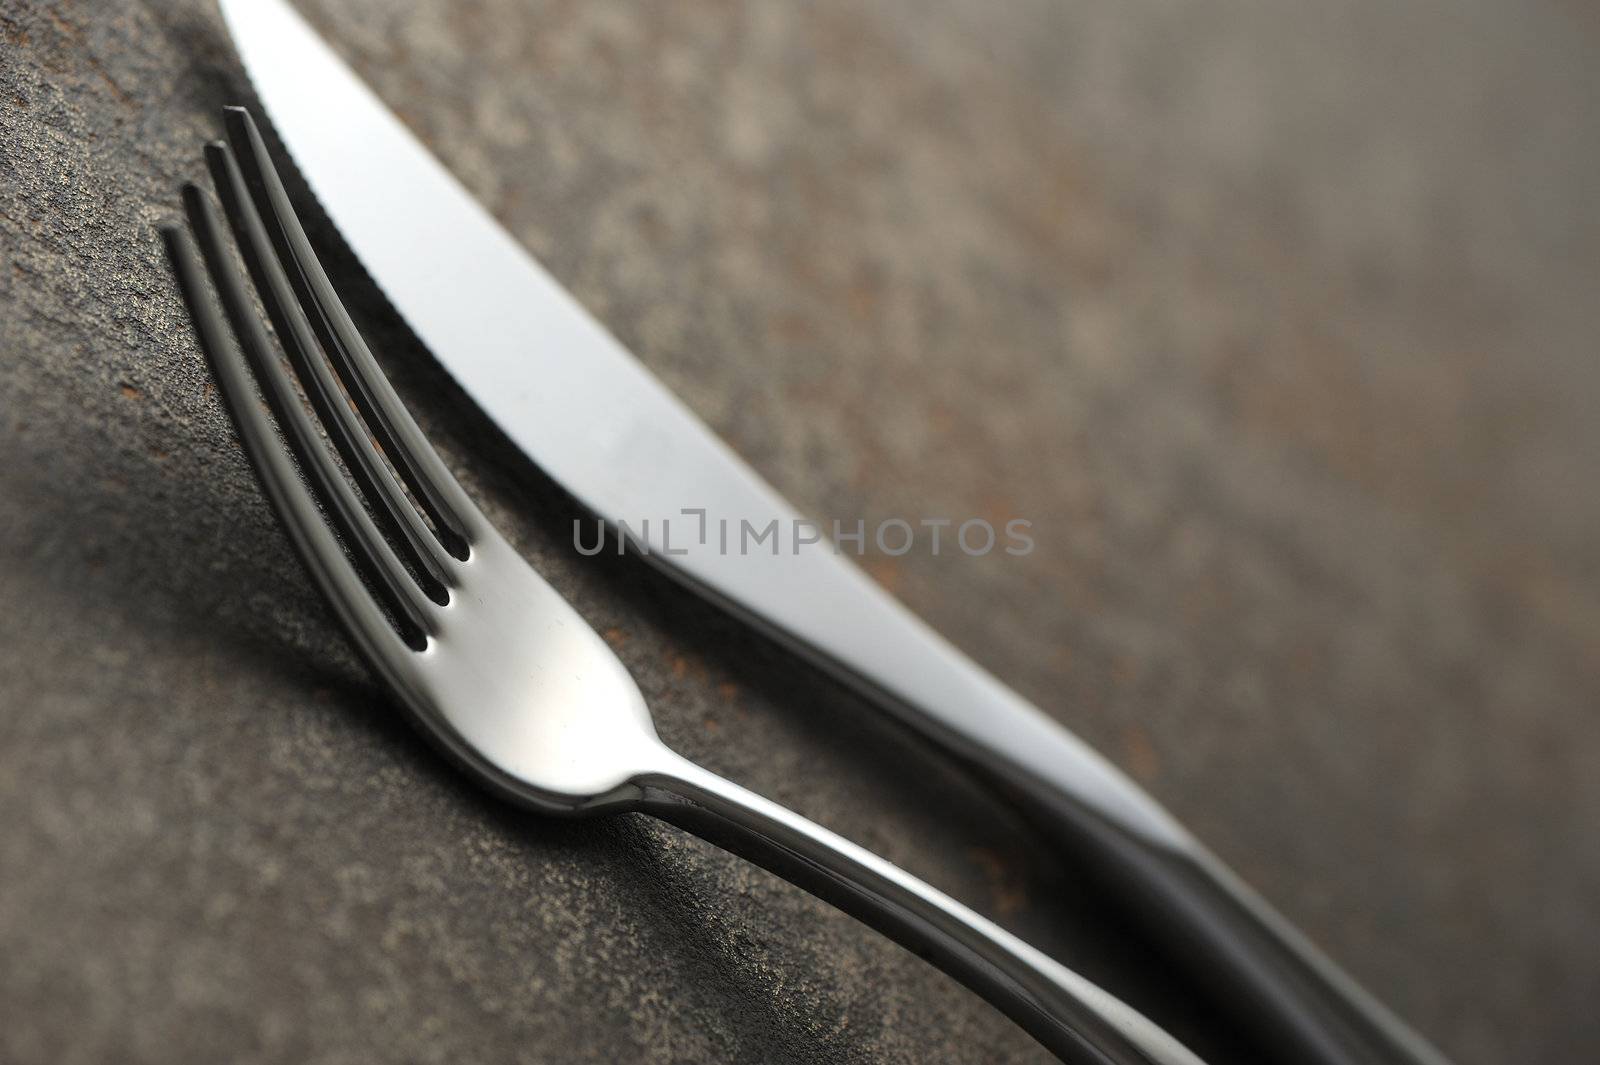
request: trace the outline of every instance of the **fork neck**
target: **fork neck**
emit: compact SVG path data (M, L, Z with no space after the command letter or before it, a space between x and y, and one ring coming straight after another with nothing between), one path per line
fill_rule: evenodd
M1200 1065L1200 1061L1158 1027L1115 998L971 910L881 858L781 806L670 753L663 769L634 779L643 796L636 807L768 869L891 938L948 973L993 1004L1063 1061L1099 1065Z

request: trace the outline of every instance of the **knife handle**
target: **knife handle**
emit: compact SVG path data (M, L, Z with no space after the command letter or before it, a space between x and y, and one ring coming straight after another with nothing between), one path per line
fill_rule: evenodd
M1226 866L1191 837L1180 842L1154 838L1096 812L1050 784L1034 780L1019 781L1013 765L985 765L979 760L976 771L1016 801L1025 818L1100 882L1207 993L1211 1002L1265 1052L1266 1059L1305 1065L1449 1065L1442 1054L1361 987Z
M884 934L977 992L1069 1065L1204 1065L1200 1060L1159 1027L1094 984L954 900L883 859L782 807L673 754L667 768L633 779L642 794L631 806L693 833L784 878Z

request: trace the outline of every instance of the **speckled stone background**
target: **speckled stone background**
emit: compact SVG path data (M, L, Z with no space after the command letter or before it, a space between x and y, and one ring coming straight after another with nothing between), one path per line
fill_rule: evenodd
M1600 1058L1600 382L1599 17L1576 0L1256 2L886 0L863 4L306 0L305 10L509 227L716 429L805 510L822 517L1028 517L1039 543L1032 556L869 558L871 572L971 653L1125 766L1366 983L1465 1065ZM0 0L0 1060L7 1062L1037 1062L1038 1048L953 982L787 886L651 821L557 823L514 814L479 796L408 732L341 639L270 517L209 385L154 235L245 82L205 0ZM367 326L455 469L637 673L670 743L887 855L1105 980L1203 1045L1239 1060L1152 956L1009 811L854 698L630 561L583 562L568 547L572 510L451 388L344 259L334 260Z

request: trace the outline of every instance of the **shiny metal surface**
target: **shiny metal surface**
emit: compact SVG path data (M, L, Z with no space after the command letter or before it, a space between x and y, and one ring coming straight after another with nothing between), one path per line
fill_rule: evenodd
M367 659L428 736L495 791L552 815L645 810L748 857L888 934L986 997L1066 1062L1193 1065L1199 1061L1159 1028L1092 984L965 907L860 847L675 755L660 741L638 687L604 642L490 525L444 467L395 397L318 265L248 115L234 108L227 121L244 168L221 143L205 152L249 273L322 426L308 414L253 309L205 195L193 185L184 188L185 207L204 256L204 266L178 230L165 234L181 287L237 431L271 500L316 581ZM362 484L366 502L358 498L321 438L324 430ZM243 354L234 346L205 288L208 272ZM311 488L307 488L277 437L281 429ZM278 423L276 430L256 398L252 373ZM360 419L338 391L341 384L362 410ZM406 499L400 482L419 500L428 520Z
M395 307L463 387L523 451L595 513L643 532L647 521L654 558L821 655L1031 774L1056 782L1099 813L1151 840L1182 846L1187 836L1155 803L1092 750L988 675L824 543L781 554L722 552L716 542L673 541L670 556L659 539L662 520L690 506L737 523L789 522L800 516L643 367L492 219L288 5L278 0L223 0L221 7L268 115L319 200Z
M653 549L650 558L846 678L1020 800L1048 833L1124 892L1129 904L1264 1043L1289 1060L1312 1063L1443 1063L1439 1053L1361 989L1188 834L1152 798L1093 750L966 657L823 543L780 554L721 552L714 542L660 543L661 520L690 507L758 527L798 515L681 404L511 238L283 0L219 0L230 31L269 116L324 208L403 317L478 404L533 461L604 519L627 522Z

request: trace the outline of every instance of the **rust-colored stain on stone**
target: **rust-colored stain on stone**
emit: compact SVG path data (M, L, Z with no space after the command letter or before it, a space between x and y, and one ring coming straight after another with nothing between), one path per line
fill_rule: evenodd
M1018 863L987 847L972 847L967 850L968 858L979 867L987 884L990 909L999 918L1010 917L1023 910L1028 904L1026 885L1018 871Z
M1142 783L1149 783L1158 777L1161 770L1161 759L1149 730L1140 725L1132 725L1123 730L1123 750L1127 767L1133 776Z
M860 564L870 577L886 590L892 593L899 589L903 576L903 568L896 558L881 556L874 556L866 559Z

